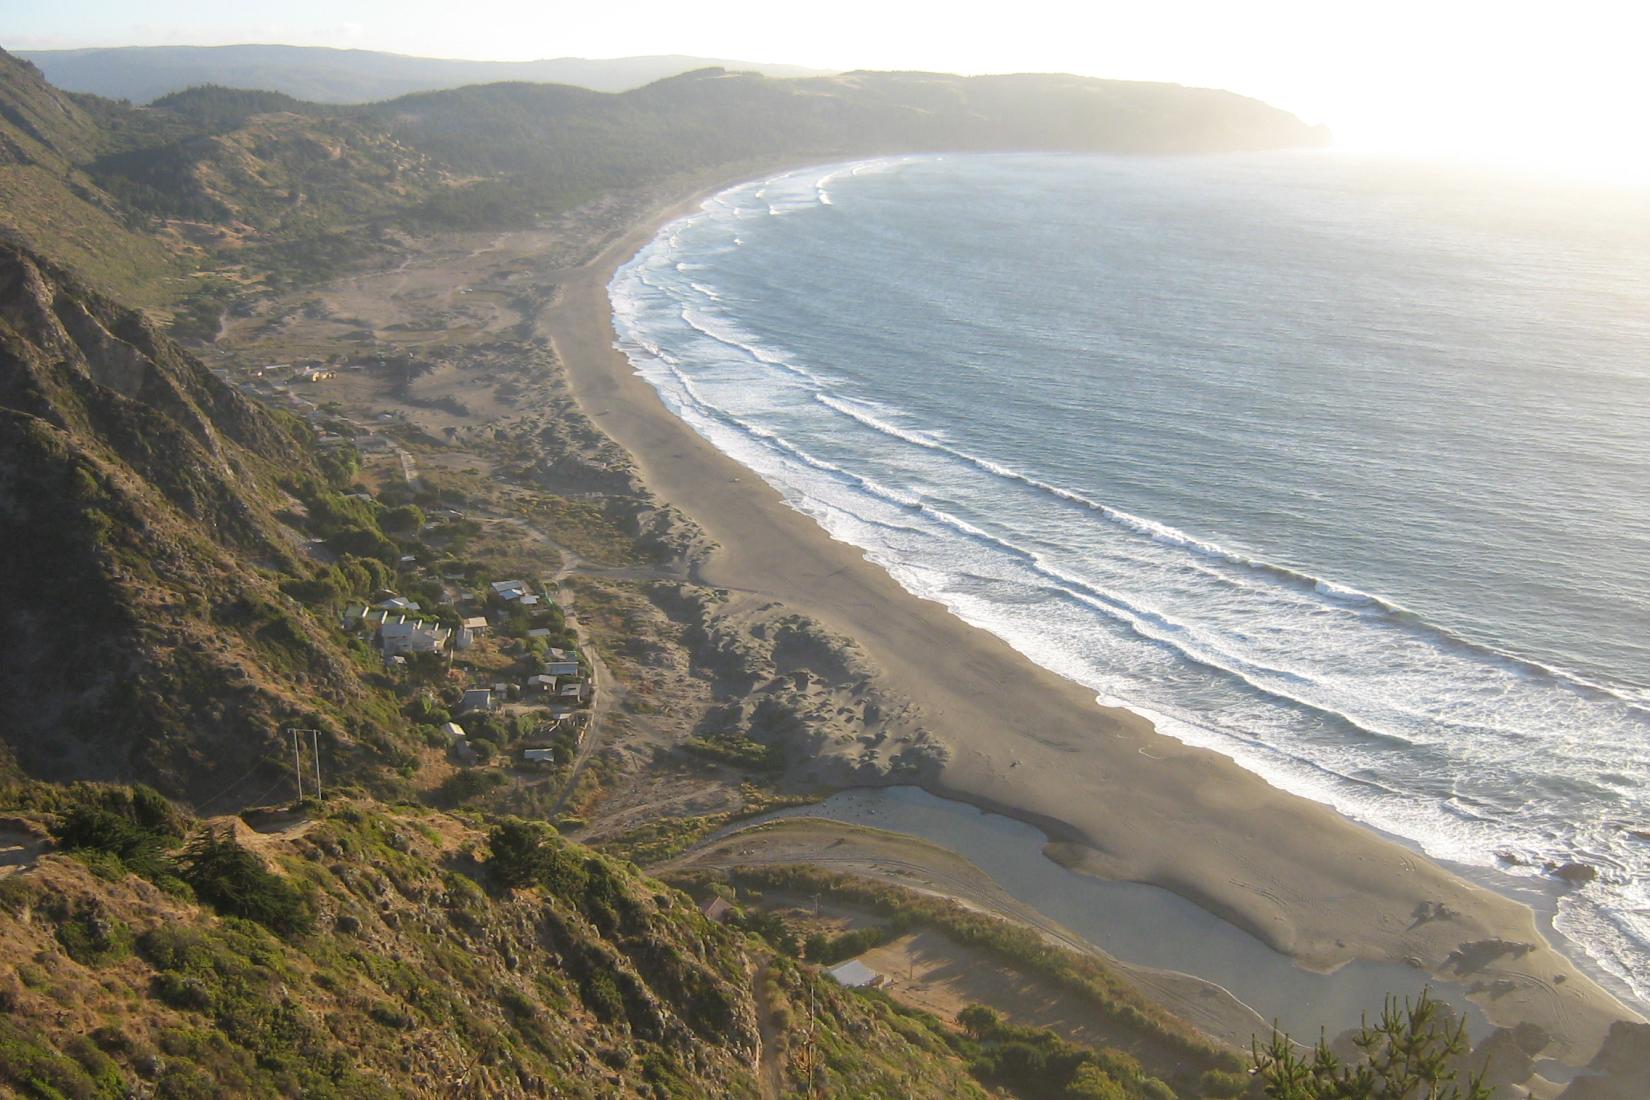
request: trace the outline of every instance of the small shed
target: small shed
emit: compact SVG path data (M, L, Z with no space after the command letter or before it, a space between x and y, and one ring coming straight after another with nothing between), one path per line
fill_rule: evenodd
M701 907L702 914L708 919L718 923L725 923L736 911L734 906L724 898L716 895Z
M884 977L857 959L853 959L825 971L842 986L850 988L874 987L882 983Z
M522 580L506 580L492 583L490 587L502 601L511 602L521 599L531 591Z

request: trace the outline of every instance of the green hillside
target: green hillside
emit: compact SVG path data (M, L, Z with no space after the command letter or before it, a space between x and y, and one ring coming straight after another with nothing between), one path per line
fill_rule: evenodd
M768 1058L789 1093L811 1078L823 1097L986 1097L942 1022L854 993L780 958L765 941L705 919L689 897L546 832L533 841L534 874L515 877L525 849L500 846L498 827L423 810L350 800L292 814L193 823L144 791L22 785L0 790L1 834L28 849L62 848L30 859L26 874L0 868L0 935L9 946L0 966L0 1092L31 1097L603 1097L758 1097L758 1063ZM1122 1096L1150 1096L1132 1078Z
M304 430L242 397L156 330L149 320L94 293L61 268L16 246L0 245L0 541L13 549L0 581L0 722L11 750L31 774L55 779L140 777L181 795L209 790L267 759L278 724L324 725L339 738L338 751L365 767L391 750L384 730L399 723L394 705L362 680L367 666L317 619L294 611L279 585L307 574L299 533L276 515L297 505L292 493L327 477L300 445Z

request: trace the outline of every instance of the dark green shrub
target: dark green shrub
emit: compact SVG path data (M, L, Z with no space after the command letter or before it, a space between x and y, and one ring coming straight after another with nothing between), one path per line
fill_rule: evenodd
M96 904L83 901L61 921L56 931L56 937L65 950L75 961L88 966L100 966L123 958L130 954L133 942L132 932L125 923L104 913Z
M1200 1077L1199 1086L1204 1096L1216 1100L1225 1100L1242 1096L1249 1086L1251 1080L1248 1075L1238 1072L1218 1070L1208 1070Z
M254 920L283 936L309 931L313 918L306 898L295 886L268 870L258 856L241 847L228 832L219 835L207 829L190 844L183 857L183 877L194 889L198 897L222 913Z
M458 772L442 783L431 799L436 805L447 808L457 807L506 784L509 780L503 773L495 769L466 769Z
M1457 1083L1456 1063L1469 1049L1464 1019L1454 1023L1426 989L1414 1003L1389 998L1378 1022L1361 1028L1354 1041L1362 1056L1353 1061L1344 1061L1331 1051L1323 1038L1309 1054L1301 1054L1287 1036L1275 1032L1268 1045L1253 1047L1254 1070L1262 1082L1263 1094L1272 1100L1375 1100L1379 1098L1421 1096L1434 1100L1489 1100L1492 1091L1482 1083L1482 1074L1470 1075L1464 1083Z
M492 853L486 865L496 882L506 888L525 887L539 882L546 864L546 828L538 823L519 820L507 820L495 826L489 835L489 843Z
M580 996L585 1005L602 1023L613 1023L625 1018L624 1000L612 975L604 970L593 970L580 983Z
M17 1029L7 1021L0 1019L0 1082L13 1086L16 1095L49 1099L70 1098L77 1100L91 1100L111 1094L104 1093L79 1065Z
M401 533L416 533L421 529L426 521L425 513L416 505L410 503L391 508L380 517L381 525L384 529Z
M176 876L176 868L164 852L170 835L153 826L141 824L133 818L102 807L83 803L74 807L53 830L53 836L61 847L71 852L104 853L115 858L123 868L156 882ZM154 820L158 815L152 806L141 811L147 820ZM160 813L160 822L169 823L169 817Z

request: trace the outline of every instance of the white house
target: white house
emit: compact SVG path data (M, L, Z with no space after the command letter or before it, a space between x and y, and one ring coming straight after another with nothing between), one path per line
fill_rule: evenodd
M449 629L441 626L411 621L385 623L379 630L380 645L386 656L414 653L439 653L443 651L452 633Z
M882 976L857 959L853 959L825 971L841 985L850 988L875 987L883 982Z

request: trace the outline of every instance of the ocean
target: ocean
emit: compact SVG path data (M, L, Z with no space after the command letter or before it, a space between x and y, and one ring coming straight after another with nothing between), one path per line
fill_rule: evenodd
M839 539L860 546L906 588L1001 636L1030 658L1155 721L1163 733L1222 753L1274 783L1514 887L1539 883L1557 893L1554 927L1624 994L1650 1005L1650 194L1318 152L1172 158L1019 155L892 158L795 172L729 189L663 230L610 284L620 345L670 408Z

